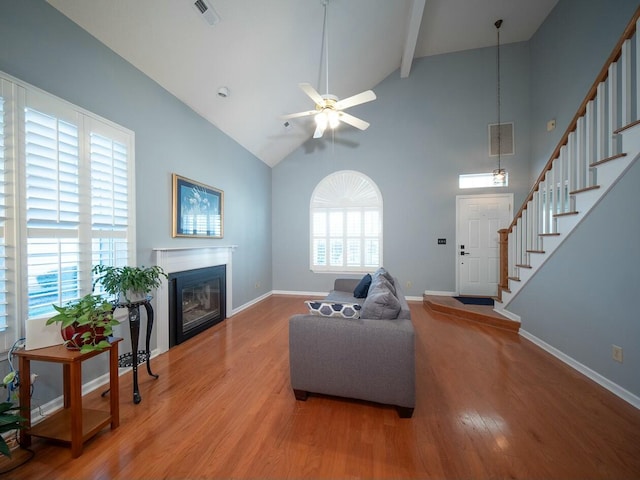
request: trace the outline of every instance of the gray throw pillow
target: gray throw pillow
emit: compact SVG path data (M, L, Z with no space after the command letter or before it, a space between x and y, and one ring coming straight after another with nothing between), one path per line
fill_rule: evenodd
M387 288L380 286L370 291L362 306L361 314L361 318L370 319L378 319L382 320L389 319L395 319L397 318L401 308L400 302L392 292Z
M389 282L387 278L382 275L378 274L374 274L372 278L372 282L369 289L369 294L373 292L373 291L377 289L390 290L393 294L397 296L396 289L394 285L390 282Z
M393 285L394 283L394 279L392 275L383 267L380 267L374 272L373 277L374 278L377 276L381 276L385 278Z

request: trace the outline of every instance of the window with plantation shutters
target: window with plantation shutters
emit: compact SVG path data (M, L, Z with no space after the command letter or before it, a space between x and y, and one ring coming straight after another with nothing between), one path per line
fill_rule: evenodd
M108 121L9 76L0 75L3 88L0 115L0 160L3 167L0 174L4 176L0 193L0 323L0 349L7 349L7 339L23 337L25 320L50 316L54 313L52 304L61 304L80 297L92 291L91 267L97 263L120 265L135 262L133 246L135 242L133 224L133 133Z
M311 270L317 272L360 272L373 271L382 265L382 198L379 190L373 181L367 176L355 171L339 171L324 178L316 187L312 195L310 210L310 234Z
M90 138L91 180L91 222L92 244L92 265L101 264L117 266L125 266L130 262L129 242L130 216L129 199L130 177L127 170L129 155L127 144L117 140L115 132L108 135L92 132Z
M25 192L27 249L28 317L34 317L52 312L52 302L57 304L79 297L80 245L79 134L77 125L46 114L28 106L25 110Z

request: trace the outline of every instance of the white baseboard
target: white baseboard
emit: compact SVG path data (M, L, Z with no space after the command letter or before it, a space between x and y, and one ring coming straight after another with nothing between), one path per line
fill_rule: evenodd
M421 302L423 301L423 297L419 296L406 296L405 294L405 300L408 301L412 301Z
M274 290L271 294L278 295L284 295L299 296L322 297L326 297L330 292L314 292L294 291L290 291Z
M456 292L444 291L437 291L425 290L424 294L426 295L437 296L456 296L457 294Z
M636 408L640 410L640 397L637 396L586 366L535 336L524 330L520 329L519 334L571 367L597 383Z
M231 317L252 306L267 298L272 295L272 292L268 292L232 310L228 316L229 317Z

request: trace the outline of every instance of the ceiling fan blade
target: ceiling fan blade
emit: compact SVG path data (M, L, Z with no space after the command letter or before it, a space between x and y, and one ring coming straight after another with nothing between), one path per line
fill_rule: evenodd
M315 114L319 111L317 110L310 110L308 111L300 112L281 116L280 118L283 119L288 119L297 118L301 117L308 116Z
M368 90L361 93L336 102L335 107L336 109L341 110L357 105L371 101L377 98L375 94L372 90Z
M365 121L344 112L340 112L339 115L340 120L348 124L361 130L365 130L371 125Z
M325 103L325 101L321 95L317 92L313 86L308 83L300 83L299 86L317 105L323 106Z
M319 126L317 126L313 136L314 139L323 137L324 129Z

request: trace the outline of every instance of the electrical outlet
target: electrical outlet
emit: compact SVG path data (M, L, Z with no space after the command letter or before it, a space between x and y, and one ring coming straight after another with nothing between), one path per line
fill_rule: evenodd
M622 347L616 345L612 345L612 359L620 363L623 363L623 351Z
M412 283L411 281L407 281L406 284L406 288L408 289L412 288Z
M438 238L437 240L437 244L440 245L446 245L446 238Z
M255 288L258 289L261 287L261 283L262 282L258 281L255 284Z

